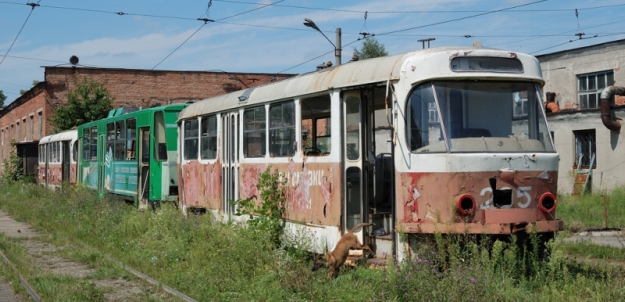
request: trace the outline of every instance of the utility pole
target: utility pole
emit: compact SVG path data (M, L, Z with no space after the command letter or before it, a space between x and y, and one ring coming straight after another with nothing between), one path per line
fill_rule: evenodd
M341 28L336 28L336 44L331 41L319 28L311 19L307 18L305 18L305 20L303 24L308 27L312 28L319 32L331 43L334 48L335 52L335 62L337 66L342 64L341 63Z
M341 64L341 51L342 53L341 44L341 28L336 28L336 40L335 59L336 63L335 61L336 66L342 65Z

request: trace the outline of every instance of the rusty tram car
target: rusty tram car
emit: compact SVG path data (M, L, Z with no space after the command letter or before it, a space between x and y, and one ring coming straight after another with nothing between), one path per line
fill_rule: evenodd
M265 85L199 101L182 110L178 119L180 203L183 209L199 208L227 218L234 215L233 200L257 197L258 176L269 166L280 173L286 181L288 230L310 233L313 251L332 250L342 235L358 223L369 222L375 224L357 233L361 241L372 246L377 255L393 254L406 258L422 233L506 235L535 231L545 235L563 229L563 222L556 218L556 194L559 155L555 151L543 108L542 91L543 81L538 60L530 55L474 46L433 48L397 55L352 62Z
M77 161L78 157L77 130L69 130L44 137L39 141L38 162L38 168L37 179L39 184L51 189L58 189L64 184L75 185L77 180Z

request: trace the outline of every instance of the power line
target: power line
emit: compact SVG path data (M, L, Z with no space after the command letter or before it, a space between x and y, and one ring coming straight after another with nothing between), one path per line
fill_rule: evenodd
M0 62L0 65L3 65L2 64L11 50L18 38L24 28L36 6L39 6L39 2L42 0L40 0L36 3L28 3L27 5L31 6L31 10L15 38L11 44L7 51Z
M206 18L200 18L196 19L199 20L204 21L204 23L184 41L169 54L151 69L153 70L157 67L168 58L188 41L203 27L209 22L214 22L216 21L212 20ZM286 0L279 0L279 1L262 6L262 7L246 11L217 20L220 21L238 16L258 10L271 6L276 3L280 3Z
M476 10L429 10L407 11L372 11L368 10L366 11L352 10L328 8L314 7L290 5L274 5L278 7L295 8L299 9L312 10L329 11L344 12L362 14L366 12L370 14L410 14L433 13L479 13L488 12L490 11ZM524 9L509 11L505 11L510 13L525 12L549 12L572 11L576 8L563 8L565 9L548 9L534 10L530 9L522 10ZM230 0L213 0L216 2L233 3L237 4L256 5L264 5L266 4L255 2L238 1ZM616 4L614 5L607 5L582 8L577 8L579 10L589 10L621 6L625 6L625 4Z
M412 27L404 29L396 30L376 35L384 35L416 29L438 25L458 21L477 17L485 15L504 11L516 8L535 4L547 1L548 0L541 0L523 4L510 7L486 12L468 16L448 20L419 26Z
M326 55L331 53L335 51L336 50L332 50L330 51L313 58L306 61L293 66L283 70L275 74L280 74L291 69L295 68L312 61ZM361 40L359 39L358 39L351 42L341 46L342 50L345 47L357 42Z
M153 70L157 67L168 58L175 52L180 48L190 39L203 27L208 23L205 22L194 32L177 47L170 53L157 64L151 69Z
M216 20L218 21L222 21L228 19L245 14L258 10L271 6L273 6L278 3L284 2L286 0L280 0L269 4L265 4L260 7L250 10L246 11L233 15Z

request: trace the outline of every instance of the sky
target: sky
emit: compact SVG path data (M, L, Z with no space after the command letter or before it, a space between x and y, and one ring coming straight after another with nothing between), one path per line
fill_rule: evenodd
M276 73L304 73L312 71L321 63L334 60L334 47L321 33L303 25L305 17L311 19L332 43L336 44L336 28L341 28L342 63L351 60L354 49L363 46L363 32L371 34L384 46L390 55L422 49L423 43L417 40L431 38L430 47L451 46L469 46L479 39L483 46L537 55L624 39L623 16L625 12L625 0L359 0L105 0L0 0L0 88L7 97L5 106L20 96L20 90L30 90L33 80L44 81L44 66L71 66L68 59L75 54L79 59L79 66L109 68Z

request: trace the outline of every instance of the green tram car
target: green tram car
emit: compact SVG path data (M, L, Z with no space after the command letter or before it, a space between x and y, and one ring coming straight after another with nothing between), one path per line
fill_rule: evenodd
M143 109L122 107L110 111L107 118L80 125L78 129L79 147L78 182L96 191L102 196L109 193L117 195L140 208L154 207L161 201L176 201L178 196L177 149L177 120L179 112L188 104L173 104Z

